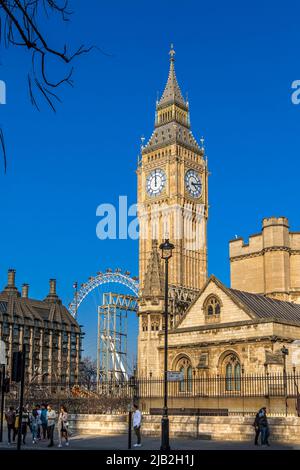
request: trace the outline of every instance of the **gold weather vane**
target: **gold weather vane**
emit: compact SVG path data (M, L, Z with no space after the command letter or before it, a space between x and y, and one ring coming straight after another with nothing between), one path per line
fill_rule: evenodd
M171 62L172 61L176 60L175 59L174 56L175 58L175 52L173 43L171 43L171 48L169 52Z

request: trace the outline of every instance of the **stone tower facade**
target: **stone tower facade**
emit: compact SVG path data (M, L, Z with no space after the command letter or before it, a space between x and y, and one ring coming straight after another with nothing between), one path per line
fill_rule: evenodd
M263 294L281 300L285 300L300 303L300 232L290 232L289 229L288 219L284 217L272 217L263 219L262 226L262 233L249 236L249 242L245 243L241 238L231 241L230 246L231 286L232 288L244 291Z
M206 232L208 212L208 170L203 147L198 144L190 129L189 103L183 97L176 78L174 62L175 51L172 46L170 53L170 66L168 78L163 94L156 104L155 128L148 142L143 148L137 171L138 181L138 211L140 227L139 256L140 299L139 308L138 371L140 376L147 376L151 373L156 376L160 375L158 355L158 334L163 327L162 320L164 291L163 286L164 273L159 251L159 244L167 237L175 246L173 256L170 261L169 278L170 285L185 289L200 290L207 280L207 241Z

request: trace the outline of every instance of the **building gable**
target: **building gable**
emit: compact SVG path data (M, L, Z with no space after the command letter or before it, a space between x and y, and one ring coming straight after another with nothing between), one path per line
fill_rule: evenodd
M230 290L225 287L222 283L212 276L204 287L195 301L189 308L180 322L177 326L178 329L182 328L202 326L213 323L223 324L228 323L251 320L255 318L251 311L247 309L244 305L231 295ZM216 315L207 315L207 305L211 298L214 298L219 301L220 307L220 313Z

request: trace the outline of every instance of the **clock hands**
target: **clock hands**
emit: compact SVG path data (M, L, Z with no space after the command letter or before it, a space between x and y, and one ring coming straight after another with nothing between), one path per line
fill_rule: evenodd
M201 183L193 182L191 180L191 185L195 186L193 187L200 186L201 186Z

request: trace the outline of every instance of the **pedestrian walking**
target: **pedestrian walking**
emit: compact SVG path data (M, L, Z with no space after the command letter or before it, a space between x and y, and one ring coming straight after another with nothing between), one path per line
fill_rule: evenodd
M141 423L142 417L141 412L137 404L134 405L133 422L133 426L137 439L137 443L133 445L135 446L133 447L141 447Z
M270 446L269 441L269 434L270 434L269 430L269 426L267 416L266 407L263 407L259 412L259 420L258 418L259 424L259 428L261 436L261 442L262 446Z
M41 435L43 440L45 440L47 436L47 408L46 404L42 404L41 407L41 413L40 417L41 425Z
M18 430L20 425L19 420L19 408L16 408L15 417L15 423L13 437L13 441L15 441L15 439L18 434Z
M31 427L30 416L32 411L30 406L29 403L26 403L25 407L23 409L26 413L28 417L28 421L27 426L29 426L30 432L32 432Z
M51 405L49 404L48 403L47 410L47 430L49 442L48 447L53 447L54 445L54 433L56 417L56 412L53 410Z
M255 430L255 438L254 443L257 447L259 445L258 441L260 433L259 420L259 412L257 412L255 418L253 425Z
M65 406L61 406L61 408L58 420L58 432L59 442L58 447L61 448L62 446L62 440L64 437L65 441L65 445L69 447L68 430L68 415L67 410Z
M37 439L40 440L41 440L41 408L39 404L38 405L37 403L36 408L38 415L37 432Z
M18 424L20 425L21 423L21 431L23 443L25 446L26 442L26 438L28 426L30 427L30 415L28 411L28 408L23 407L22 418L22 422Z
M9 410L5 413L5 417L7 425L8 443L10 446L11 442L11 435L12 433L13 442L15 441L16 431L15 433L15 428L16 414L13 406L10 406Z
M30 415L30 427L32 435L32 443L35 445L38 439L38 434L39 420L39 416L38 411L35 406Z

